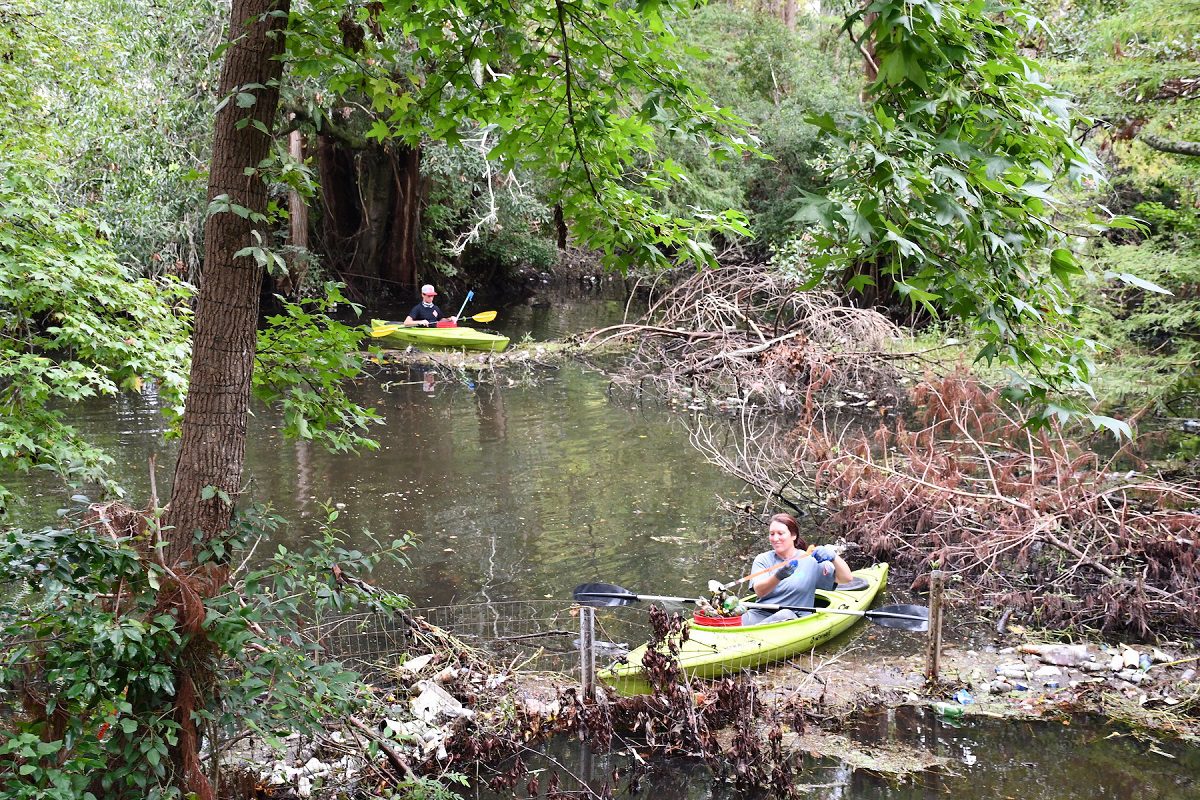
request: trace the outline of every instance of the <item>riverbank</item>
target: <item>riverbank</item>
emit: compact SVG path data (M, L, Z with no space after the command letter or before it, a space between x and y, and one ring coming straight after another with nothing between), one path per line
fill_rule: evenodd
M1145 740L1153 753L1155 740L1200 744L1200 683L1196 679L1200 655L1183 644L1151 647L1085 642L1061 643L1031 631L1008 632L980 648L954 644L944 647L939 681L926 682L924 654L881 654L852 645L802 656L764 671L715 682L690 682L666 695L620 698L601 690L597 703L583 703L573 676L529 672L489 662L440 633L429 653L412 654L375 686L370 711L331 731L326 742L295 742L284 759L257 759L259 777L275 797L332 797L344 789L381 781L454 781L463 774L502 793L537 776L544 786L555 769L536 766L545 743L564 734L586 739L597 752L627 751L638 761L681 757L706 763L717 772L725 765L755 762L764 781L801 756L839 761L847 769L904 779L948 767L934 741L865 741L855 732L865 719L913 711L952 724L1037 722L1067 726L1083 716Z

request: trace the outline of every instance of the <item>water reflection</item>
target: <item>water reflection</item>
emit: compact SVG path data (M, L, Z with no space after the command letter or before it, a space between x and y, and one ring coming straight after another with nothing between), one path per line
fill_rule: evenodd
M684 427L661 411L619 407L606 397L604 378L569 365L536 384L477 383L468 375L448 378L422 368L384 374L355 388L357 401L382 413L387 423L373 430L381 449L356 455L327 453L319 447L283 440L281 418L257 407L248 427L246 478L250 497L270 503L292 523L278 534L275 542L297 549L311 538L326 502L345 504L338 525L348 530L356 547L370 544L355 532L365 527L384 541L410 530L419 537L411 569L386 571L375 580L408 593L421 605L547 596L567 598L575 584L596 579L623 584L644 592L696 595L710 579L739 572L752 544L738 541L718 507L717 497L740 496L744 485L710 467L690 445ZM123 403L86 405L76 419L89 438L112 448L132 496L140 503L148 492L147 457L156 452L159 465L173 464L174 444L161 440L162 421L153 406ZM48 524L70 493L19 475L14 485L24 501L11 522L28 526ZM170 475L160 466L159 495L166 495Z
M1078 717L1064 722L1021 722L987 719L952 726L919 709L908 707L869 714L852 727L851 734L864 749L908 747L945 759L946 767L897 781L863 769L856 770L841 761L797 754L793 779L799 797L814 800L986 800L1017 798L1024 800L1191 800L1197 796L1192 782L1200 767L1200 751L1178 743L1158 742L1150 744L1098 720ZM524 758L531 768L558 769L564 790L579 789L581 781L601 796L643 797L658 800L722 800L738 796L729 785L714 780L708 768L696 761L655 759L646 764L631 753L636 743L620 742L609 752L594 753L585 745L565 737ZM500 797L480 785L471 795L482 800Z

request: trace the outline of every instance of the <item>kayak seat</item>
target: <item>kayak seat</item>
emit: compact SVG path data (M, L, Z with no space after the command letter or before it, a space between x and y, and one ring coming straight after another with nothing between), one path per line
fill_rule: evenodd
M850 581L836 585L836 590L841 591L859 591L867 589L870 586L866 580L860 577L855 577Z

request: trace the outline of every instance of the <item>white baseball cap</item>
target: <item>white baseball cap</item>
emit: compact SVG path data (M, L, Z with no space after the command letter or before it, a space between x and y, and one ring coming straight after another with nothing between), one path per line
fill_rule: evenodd
M437 294L433 286L434 285L427 284L422 286L420 291L422 295L435 295Z

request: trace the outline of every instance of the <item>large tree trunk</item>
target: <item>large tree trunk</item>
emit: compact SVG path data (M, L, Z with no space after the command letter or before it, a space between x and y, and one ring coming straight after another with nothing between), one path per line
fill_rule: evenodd
M323 226L324 250L331 268L348 275L378 279L390 283L411 287L417 284L419 231L422 194L420 170L421 149L392 144L385 148L375 144L343 141L334 136L321 135L318 152L324 210Z
M171 754L176 770L176 785L203 800L211 800L214 792L199 766L199 738L191 712L205 700L201 687L209 687L207 645L201 630L203 601L221 587L228 576L223 568L201 570L194 564L194 541L205 542L228 529L243 473L247 416L255 351L262 271L253 257L233 255L244 247L270 244L270 232L263 230L261 243L250 235L256 224L242 214L226 210L210 215L205 228L205 256L195 314L190 386L181 427L181 444L165 523L170 537L163 556L179 580L163 587L159 602L177 615L182 632L193 639L176 672L175 718L180 727L179 741ZM230 98L240 90L256 97L255 105L244 109L230 99L216 114L208 197L210 202L222 198L257 215L267 211L267 190L260 178L245 174L268 155L277 107L284 30L291 0L233 0L228 40L221 77L221 98Z

